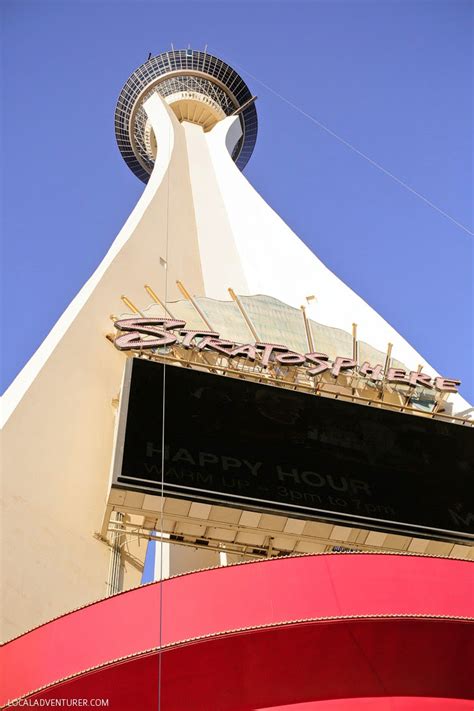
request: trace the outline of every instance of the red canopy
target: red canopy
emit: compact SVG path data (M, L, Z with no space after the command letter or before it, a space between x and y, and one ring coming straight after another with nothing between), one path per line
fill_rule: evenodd
M284 708L296 711L346 709L368 710L470 708L466 701L474 697L472 627L474 596L470 562L408 555L342 553L274 559L209 570L143 586L90 605L52 621L8 643L3 650L3 704L23 696L30 700L105 699L111 711L155 711L161 693L161 711L200 711Z

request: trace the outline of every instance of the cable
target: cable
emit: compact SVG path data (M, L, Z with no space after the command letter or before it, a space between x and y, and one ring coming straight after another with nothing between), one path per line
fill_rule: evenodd
M161 704L162 654L161 650L162 644L163 614L163 539L164 497L164 481L165 459L165 426L166 404L166 363L163 364L162 421L161 454L161 488L160 492L161 496L160 507L160 563L159 612L160 616L159 621L159 636L158 673L158 711L161 711ZM166 237L165 260L165 275L164 304L167 305L168 283L169 212L170 191L171 153L171 124L169 120L168 125L168 131L169 135L168 146L167 185L166 212Z
M246 74L263 87L298 112L307 118L323 130L389 177L410 192L471 236L474 236L474 232L462 223L454 218L423 195L371 158L310 114L305 111L244 68L236 62L232 62L238 69Z

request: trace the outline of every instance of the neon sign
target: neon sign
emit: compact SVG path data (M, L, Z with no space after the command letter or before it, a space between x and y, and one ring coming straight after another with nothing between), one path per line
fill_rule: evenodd
M328 371L336 379L342 372L355 371L360 375L374 382L381 381L406 385L412 387L421 386L443 392L458 392L459 380L437 376L433 378L423 373L390 367L385 374L381 364L373 365L366 361L360 367L353 358L340 356L331 361L326 354L318 352L301 354L293 351L284 345L268 343L241 344L220 338L219 332L185 329L186 321L167 318L133 318L115 321L115 328L123 333L115 338L114 344L118 350L148 350L178 344L187 349L216 352L229 358L245 358L252 362L256 362L265 369L271 364L305 367L309 376L316 376Z

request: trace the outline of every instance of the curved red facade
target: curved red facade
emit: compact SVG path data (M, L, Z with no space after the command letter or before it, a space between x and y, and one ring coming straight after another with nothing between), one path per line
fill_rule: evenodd
M471 708L474 695L472 627L474 590L470 563L458 560L389 554L329 554L276 559L193 573L131 590L67 614L8 643L3 650L3 704L23 696L32 699L109 699L108 708L120 711L156 709L160 687L162 710L259 709L283 707L297 711L344 709L383 709L382 701L389 709Z

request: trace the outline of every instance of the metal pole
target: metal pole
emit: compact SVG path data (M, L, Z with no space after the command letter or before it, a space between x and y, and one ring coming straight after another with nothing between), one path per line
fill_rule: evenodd
M185 298L190 301L199 315L210 331L215 331L212 327L204 313L199 306L195 300L187 290L181 281L177 280L176 283L179 289Z
M260 339L253 323L245 310L243 305L238 296L237 296L232 288L228 288L228 292L233 300L237 305L242 316L244 320L256 342L260 342Z

